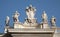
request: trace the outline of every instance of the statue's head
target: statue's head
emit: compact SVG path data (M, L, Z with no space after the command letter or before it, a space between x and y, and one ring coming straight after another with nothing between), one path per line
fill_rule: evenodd
M15 15L19 16L17 15L20 15L17 10L15 13Z
M52 15L51 21L52 21L56 22L56 18L53 16Z
M9 20L10 19L9 16L6 16L6 20Z
M26 12L31 12L29 11L35 12L36 11L35 6L34 8L31 4L29 7L26 7Z
M44 12L42 13L47 15L45 11L42 11Z

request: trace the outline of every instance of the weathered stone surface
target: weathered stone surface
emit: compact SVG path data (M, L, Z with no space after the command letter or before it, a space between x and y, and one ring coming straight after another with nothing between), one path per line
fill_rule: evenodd
M53 37L54 31L53 29L9 29L9 34L10 32L11 36L16 37Z
M13 37L52 37L53 35L49 33L44 33L46 34L12 34Z

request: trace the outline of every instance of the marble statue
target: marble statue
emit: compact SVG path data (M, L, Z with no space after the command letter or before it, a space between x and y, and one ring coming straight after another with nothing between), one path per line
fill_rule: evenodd
M47 21L47 17L48 18L46 13L45 12L44 10L42 16L43 21Z
M19 14L17 10L16 12L13 16L14 23L15 22L19 22L19 19L18 18L20 14Z
M10 20L9 16L7 16L5 22L6 26L10 25L9 24L9 20Z
M53 15L50 21L52 26L56 26L56 19Z
M31 19L34 18L35 13L36 9L34 7L33 8L31 4L30 6L26 8L26 13L29 19L30 17Z

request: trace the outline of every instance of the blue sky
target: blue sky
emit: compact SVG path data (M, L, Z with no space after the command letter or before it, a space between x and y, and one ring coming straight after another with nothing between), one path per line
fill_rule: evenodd
M26 14L25 10L27 6L29 6L31 4L37 9L36 13L35 18L37 18L37 22L40 23L42 19L41 18L42 12L45 11L46 11L46 12L48 16L48 21L50 21L51 16L55 16L56 18L56 23L57 27L60 27L60 0L0 0L0 32L4 32L5 22L6 15L7 16L11 17L10 18L10 26L13 26L13 20L12 16L16 10L20 13L20 14L19 18L20 22L24 22L26 17L27 17Z

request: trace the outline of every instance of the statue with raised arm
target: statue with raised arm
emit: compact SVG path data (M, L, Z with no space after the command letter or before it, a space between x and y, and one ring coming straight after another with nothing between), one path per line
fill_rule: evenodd
M14 23L15 22L19 22L19 19L18 18L20 14L19 14L17 10L16 12L13 16Z
M30 6L26 8L26 13L29 19L30 18L34 18L35 13L36 9L34 7L33 8L31 4Z
M48 18L46 13L44 12L46 11L43 11L42 18L43 21L47 21L47 17Z
M9 16L7 16L5 22L6 26L10 25L9 24L9 20L10 20Z
M52 26L56 26L56 19L53 15L50 21Z

